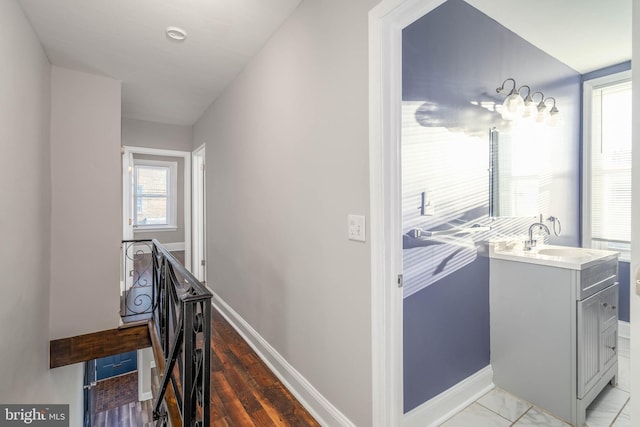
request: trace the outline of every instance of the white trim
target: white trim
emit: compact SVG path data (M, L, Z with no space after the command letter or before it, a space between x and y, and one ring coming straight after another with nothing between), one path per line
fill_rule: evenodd
M212 304L225 318L251 347L287 388L322 426L356 426L334 406L305 378L276 351L270 344L221 298L213 291Z
M459 412L467 406L495 387L492 381L493 374L492 367L489 365L416 408L405 414L403 425L405 427L427 427L439 425Z
M192 271L191 256L191 165L191 152L130 146L123 146L123 166L128 163L126 159L131 159L132 154L137 154L152 155L170 157L181 157L184 161L184 193L184 214L183 216L185 237L184 248L179 250L185 250L185 266L188 270ZM128 192L123 190L123 230L123 236L127 236L127 229L130 216L126 215L126 204L130 203L126 198ZM123 170L123 186L127 185L125 181L130 179L129 175ZM130 235L133 236L133 231Z
M397 287L398 274L402 273L401 220L400 141L401 121L401 67L402 29L440 5L445 0L383 0L369 12L369 145L371 241L372 381L372 426L386 427L400 425L403 419L402 368L402 289Z
M151 379L151 374L150 367L144 366L144 359L143 352L151 350L148 348L146 349L141 349L137 351L137 359L138 381L138 400L142 402L143 401L154 399L153 398L152 390L144 391L144 380L147 376ZM154 361L151 359L150 363Z
M192 227L192 242L193 267L192 272L197 279L206 283L206 184L205 180L206 172L206 152L205 143L192 152L192 163L193 167L192 182L192 212L193 216ZM201 264L204 260L204 266Z
M131 190L133 179L132 175L133 167L133 160L132 153L123 147L122 152L122 219L123 228L122 233L122 240L133 240L133 230L132 223L130 223L130 218L132 221L133 215L131 211L132 206L131 199L132 195Z
M618 323L618 336L621 338L630 339L630 323L625 321L619 320Z

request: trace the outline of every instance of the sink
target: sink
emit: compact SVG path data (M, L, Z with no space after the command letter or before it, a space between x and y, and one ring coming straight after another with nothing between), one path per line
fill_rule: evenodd
M594 253L589 249L569 247L556 247L552 248L546 247L533 251L539 255L567 258L578 258L593 257Z
M521 244L504 244L504 242L496 243L490 245L490 257L496 259L502 259L577 270L581 270L603 260L617 258L618 252L611 251L571 247L548 245L541 245L530 250L525 250Z

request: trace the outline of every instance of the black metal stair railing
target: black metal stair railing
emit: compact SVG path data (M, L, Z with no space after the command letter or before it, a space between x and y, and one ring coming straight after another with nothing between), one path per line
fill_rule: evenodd
M151 251L150 274L133 275L132 285L139 276L150 280L152 303L148 312L152 315L164 358L164 369L158 394L154 399L153 414L157 425L166 426L168 422L165 394L170 383L174 391L184 427L196 426L201 427L210 425L210 379L211 301L212 295L170 252L155 240L123 241L123 248L130 243L139 248L141 244L148 244ZM145 271L143 264L139 265Z
M122 242L121 253L121 293L120 315L124 322L128 322L150 318L153 312L156 299L156 289L153 285L152 281L153 269L152 257L153 243L151 240L126 240Z

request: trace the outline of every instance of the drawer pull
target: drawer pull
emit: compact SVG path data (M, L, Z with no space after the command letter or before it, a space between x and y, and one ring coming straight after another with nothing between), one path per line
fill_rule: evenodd
M613 351L615 352L616 348L616 346L608 346L608 348L609 348Z
M608 303L604 302L603 304L602 302L602 306L605 308L609 307L608 306Z
M112 365L112 368L118 368L122 366L122 363L120 363Z

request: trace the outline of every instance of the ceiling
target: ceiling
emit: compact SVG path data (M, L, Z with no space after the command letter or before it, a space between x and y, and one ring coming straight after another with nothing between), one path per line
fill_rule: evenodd
M51 63L59 66L108 76L122 81L122 113L125 117L171 124L192 125L257 52L302 0L190 0L184 3L173 0L18 0L42 43ZM544 51L582 73L629 60L631 56L631 0L465 0ZM187 39L182 44L169 40L164 32L168 26L178 26L187 31Z
M181 125L192 125L212 102L236 76L298 5L301 0L190 0L186 1L166 0L18 0L40 40L51 63L63 67L108 76L122 81L122 113L124 117ZM187 38L182 44L171 40L164 34L167 26L177 26L187 31Z
M632 0L464 0L534 45L582 74L630 60L632 35L631 28L631 10Z

